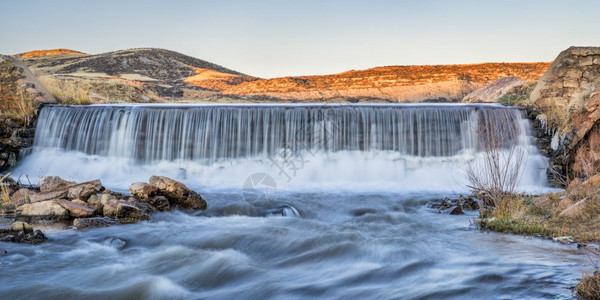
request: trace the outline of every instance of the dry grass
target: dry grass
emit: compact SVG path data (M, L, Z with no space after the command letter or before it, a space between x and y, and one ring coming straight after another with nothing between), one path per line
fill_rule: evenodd
M522 196L518 195L506 196L496 208L488 212L480 221L481 228L501 232L539 236L550 238L565 236L570 236L575 240L581 242L595 242L600 241L600 187L588 187L586 188L576 188L568 192L555 193L546 195L547 199L542 202L531 196ZM587 199L582 208L581 213L573 217L564 216L560 215L566 207L583 199ZM561 202L565 199L571 199Z
M0 179L0 208L1 210L5 203L7 203L11 202L9 186L7 183L4 183L4 179L8 176L5 176Z
M570 121L570 114L562 108L556 105L550 106L545 106L541 108L543 113L541 118L545 120L547 128L558 130L558 132L561 136L565 136L572 132L573 127Z
M576 289L577 295L582 298L588 300L600 300L600 273L596 272L595 274L591 275L584 276L579 284L577 284Z
M138 87L128 81L108 78L84 78L60 77L49 75L39 77L40 81L56 99L62 103L84 105L96 102L105 103L128 102L158 102L160 98L151 92L142 90ZM133 95L140 96L147 96L149 100L145 101L141 99L132 99Z
M18 91L19 94L17 100L11 101L10 106L3 108L0 114L9 116L18 119L23 120L27 119L34 114L35 110L35 106L32 100L26 99L22 91Z

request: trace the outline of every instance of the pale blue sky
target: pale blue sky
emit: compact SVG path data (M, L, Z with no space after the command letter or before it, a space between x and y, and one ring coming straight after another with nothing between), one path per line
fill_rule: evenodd
M154 47L170 49L256 76L269 77L292 75L323 74L388 65L531 61L551 61L562 50L572 45L600 45L600 0L499 0L495 1L473 0L368 1L336 0L279 1L275 0L168 1L164 0L107 1L37 0L18 1L0 0L0 53L11 54L37 49L68 48L93 54L135 47Z

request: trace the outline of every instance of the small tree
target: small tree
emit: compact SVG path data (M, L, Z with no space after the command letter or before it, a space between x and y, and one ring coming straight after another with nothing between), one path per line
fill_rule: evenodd
M481 159L475 159L468 163L465 170L466 177L469 182L468 187L474 191L477 195L479 200L489 207L495 207L499 205L505 195L514 194L521 176L525 156L524 149L518 145L518 140L521 129L511 120L506 119L504 120L485 120L479 123L477 134L479 138L479 152L483 155Z

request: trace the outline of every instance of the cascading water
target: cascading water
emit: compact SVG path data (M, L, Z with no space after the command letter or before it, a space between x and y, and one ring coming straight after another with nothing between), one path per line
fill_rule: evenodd
M43 108L38 119L34 150L15 172L31 176L53 174L76 180L100 178L119 187L133 180L145 180L152 174L162 174L176 178L194 186L240 186L251 173L262 172L272 174L281 184L292 187L346 186L376 188L423 188L458 189L464 184L463 169L466 163L478 157L484 128L492 128L496 138L526 149L528 156L522 182L527 187L544 186L544 160L530 143L528 123L517 109L494 105L432 105L127 105L75 106L48 106Z
M147 181L150 175L165 175L179 180L201 193L208 203L208 210L188 212L175 211L152 214L152 221L90 230L48 230L49 242L36 246L7 243L0 264L0 274L12 274L0 280L0 299L233 299L571 299L573 287L582 272L586 257L577 254L573 246L517 236L481 232L473 227L474 211L454 217L431 207L430 200L451 197L465 189L464 166L481 161L489 141L503 152L515 146L526 154L519 188L531 190L545 187L545 161L532 144L527 121L518 109L493 105L109 105L101 106L44 106L38 120L34 148L13 173L15 177L27 174L34 184L36 176L56 175L77 181L100 178L108 189L126 190L133 181ZM278 194L265 202L254 201L253 186L258 181Z

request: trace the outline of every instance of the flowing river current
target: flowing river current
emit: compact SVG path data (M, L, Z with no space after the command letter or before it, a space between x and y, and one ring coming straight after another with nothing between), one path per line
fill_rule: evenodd
M34 147L13 173L15 177L27 175L33 182L47 173L78 181L100 178L106 187L123 192L134 181L147 181L152 174L176 178L200 193L209 202L206 212L172 212L155 214L149 222L88 230L46 229L49 241L40 245L1 244L8 254L0 256L0 299L264 299L273 298L296 299L324 298L343 299L573 299L572 288L587 268L585 256L575 247L534 238L482 232L473 225L477 212L454 217L431 207L431 201L466 193L465 167L482 161L481 141L493 134L503 147L514 146L526 154L518 189L533 193L547 190L544 159L534 147L527 120L518 109L491 105L106 105L102 106L44 106L38 120Z

